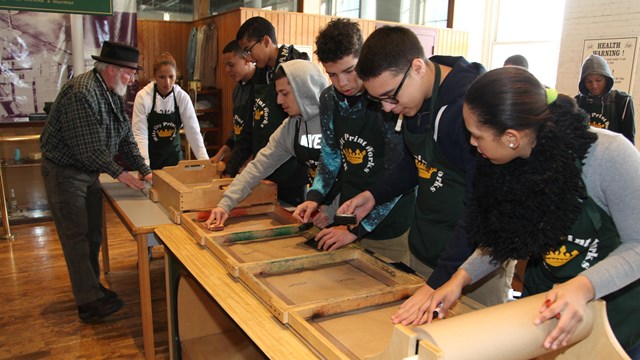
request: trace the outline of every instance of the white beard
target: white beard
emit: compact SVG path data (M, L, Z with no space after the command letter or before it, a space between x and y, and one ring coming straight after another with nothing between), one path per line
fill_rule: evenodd
M120 76L117 76L115 80L115 88L114 86L113 92L114 92L120 96L125 96L127 91L128 85L122 82Z

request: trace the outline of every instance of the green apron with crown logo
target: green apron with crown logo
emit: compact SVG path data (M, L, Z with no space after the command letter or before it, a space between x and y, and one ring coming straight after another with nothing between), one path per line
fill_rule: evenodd
M156 87L154 86L152 105L150 112L147 116L148 128L148 149L150 161L150 167L152 170L161 169L167 166L173 166L183 159L179 132L182 125L179 109L173 90L170 95L174 97L174 111L171 113L160 113L155 111L157 91Z
M336 140L340 147L342 155L342 169L340 173L341 203L352 198L374 184L385 175L385 134L381 129L384 120L380 110L369 109L366 99L353 106L360 107L359 111L343 116L337 106L334 111L333 119ZM386 240L400 236L409 228L413 211L414 192L401 197L390 211L371 233L366 236L369 240Z
M418 190L413 220L409 235L409 246L412 254L423 263L433 268L449 240L453 238L455 228L459 220L463 216L465 189L465 178L463 173L457 169L441 154L434 135L437 131L440 118L447 107L440 108L431 127L424 133L418 134L411 134L403 124L405 142L414 158L418 173ZM429 114L433 120L440 82L440 66L435 62L435 76Z
M558 250L548 252L542 261L529 261L525 272L523 296L536 294L548 291L557 283L562 283L578 275L604 258L622 243L612 218L589 197L582 203L582 211L566 240ZM606 302L607 314L611 327L619 342L625 349L629 349L640 342L640 322L631 320L640 313L640 279L603 298Z

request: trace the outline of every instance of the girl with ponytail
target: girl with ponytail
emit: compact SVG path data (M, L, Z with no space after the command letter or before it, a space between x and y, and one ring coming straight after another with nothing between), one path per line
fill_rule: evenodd
M577 107L575 100L552 89L545 88L529 71L515 67L506 67L487 72L476 80L467 91L463 109L465 124L471 135L470 142L477 150L479 159L474 180L474 190L466 215L468 236L477 246L477 250L441 288L437 289L421 309L427 321L431 321L432 313L441 304L440 317L458 299L464 286L475 283L507 259L528 260L524 280L523 296L546 292L548 306L542 303L538 314L531 314L532 321L537 325L552 318L559 318L558 323L545 340L543 346L549 349L556 349L566 345L583 317L587 301L601 298L607 301L607 312L612 329L622 346L631 354L640 342L640 322L628 320L640 312L640 221L640 153L621 135L605 130L589 127L587 115Z

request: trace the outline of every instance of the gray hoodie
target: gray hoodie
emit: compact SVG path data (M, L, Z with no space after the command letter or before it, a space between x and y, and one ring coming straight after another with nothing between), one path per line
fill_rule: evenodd
M630 142L635 143L635 113L633 103L631 96L621 91L613 90L614 80L611 71L605 59L596 55L591 55L583 63L579 86L580 93L575 98L579 106L589 114L591 126L605 129L623 134ZM595 96L590 94L585 84L585 78L591 74L597 74L605 77L606 81L606 87L601 95Z
M584 61L581 72L579 85L579 89L580 93L586 96L590 95L588 90L584 83L585 79L588 75L593 74L601 75L605 77L607 85L603 95L608 93L612 89L614 82L611 70L607 63L605 59L597 55L592 54Z
M252 191L255 186L291 157L296 157L295 149L296 143L303 147L319 150L309 152L318 154L307 161L307 165L317 166L321 139L321 130L319 114L319 97L321 93L329 84L327 79L318 65L309 61L301 60L292 60L278 65L284 69L301 111L301 115L287 118L270 137L268 143L233 181L225 192L218 206L229 212ZM296 139L296 129L300 129Z

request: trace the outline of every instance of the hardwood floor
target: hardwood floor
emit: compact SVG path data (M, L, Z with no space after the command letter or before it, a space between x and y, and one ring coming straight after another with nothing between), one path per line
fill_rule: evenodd
M123 309L107 318L101 323L85 324L79 320L72 294L65 262L53 222L13 226L11 230L15 237L14 241L0 240L0 354L0 359L144 359L137 268L136 243L110 208L107 214L111 271L103 280L103 284L117 292L125 303ZM157 245L150 265L156 359L168 359L167 321L164 282L163 248Z

